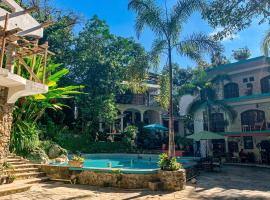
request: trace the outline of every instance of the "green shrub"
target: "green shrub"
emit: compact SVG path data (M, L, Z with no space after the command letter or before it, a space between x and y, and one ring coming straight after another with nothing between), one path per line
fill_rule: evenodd
M16 125L13 125L12 130L10 144L10 148L12 152L16 152L16 153L25 155L26 154L37 147L38 147L40 141L39 140L39 135L40 131L37 126L36 123L32 122L18 121L17 120Z
M159 156L159 161L158 163L161 169L161 170L170 171L176 171L183 167L182 166L179 162L178 164L176 157L170 158L169 157L166 153L164 153Z

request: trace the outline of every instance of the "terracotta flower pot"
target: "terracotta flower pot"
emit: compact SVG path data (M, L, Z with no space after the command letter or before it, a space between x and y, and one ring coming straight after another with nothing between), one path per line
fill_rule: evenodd
M81 168L83 167L83 163L85 162L81 161L69 160L68 163L70 167Z

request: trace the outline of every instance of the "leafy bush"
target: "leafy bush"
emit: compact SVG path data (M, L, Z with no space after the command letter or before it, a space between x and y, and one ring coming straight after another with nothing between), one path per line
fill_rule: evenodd
M233 57L237 60L239 61L242 60L248 59L251 55L250 51L246 46L245 48L241 48L237 50L233 50Z
M11 151L14 152L21 154L26 154L37 147L38 147L39 143L39 135L40 131L37 126L36 123L32 122L21 121L17 121L15 126L12 127L11 141L10 146Z
M84 162L84 158L80 156L76 155L74 155L72 159L72 160L80 162Z
M171 158L170 159L166 153L164 153L159 156L159 161L158 163L161 169L161 170L170 171L176 171L183 167L182 166L180 163L178 163L176 158L175 157Z

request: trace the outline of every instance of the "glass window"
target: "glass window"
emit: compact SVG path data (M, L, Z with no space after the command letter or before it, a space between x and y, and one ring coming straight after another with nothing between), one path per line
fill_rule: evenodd
M257 110L249 110L242 113L241 114L241 125L244 126L248 126L248 130L256 131L259 130L264 130L265 128L265 113L263 111Z
M244 149L253 149L253 140L252 136L245 136L243 137L244 141Z
M264 93L270 93L270 76L266 76L268 77L263 77L265 78L261 79L260 84L261 82L261 92Z
M236 83L229 83L225 85L224 88L224 98L232 98L239 97L239 91L238 84Z
M254 77L250 77L249 80L249 81L253 82L254 81Z
M223 113L212 113L211 116L211 131L214 132L224 132L225 130L224 116Z
M246 95L249 96L253 94L253 85L250 83L247 84Z
M243 79L243 83L245 83L249 81L247 80L249 79L245 78Z

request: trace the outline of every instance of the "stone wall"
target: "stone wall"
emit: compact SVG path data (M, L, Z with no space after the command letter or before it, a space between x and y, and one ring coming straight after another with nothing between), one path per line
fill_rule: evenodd
M160 171L156 173L146 174L130 174L120 173L119 171L105 172L100 172L89 170L78 170L74 171L69 169L69 167L65 166L40 165L40 169L44 172L52 179L63 179L75 181L76 183L81 184L94 186L109 187L116 187L130 189L149 188L149 183L156 182L161 182L161 189L173 191L181 190L185 188L186 180L186 176L184 168L178 171Z
M13 104L7 104L8 88L0 87L0 163L4 163L3 162L7 155L9 150L10 133L12 124L12 118Z

